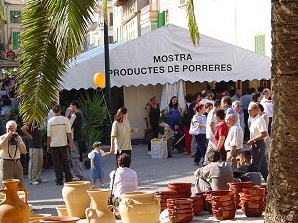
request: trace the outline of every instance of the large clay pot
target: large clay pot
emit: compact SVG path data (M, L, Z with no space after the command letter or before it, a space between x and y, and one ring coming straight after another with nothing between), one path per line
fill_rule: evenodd
M90 205L90 198L87 192L87 190L88 190L92 188L90 182L86 181L76 181L74 182L70 182L64 183L64 186L62 190L62 195L67 208L68 214L69 216L76 217L83 219L85 218L85 211Z
M118 198L120 203L119 204L119 211L123 223L155 223L159 222L160 208L160 198L155 195L154 192L130 192L124 194Z
M7 180L3 180L2 182L5 188L5 189L0 190L0 192L2 192L6 194L5 198L4 199L0 205L0 222L3 223L19 222L20 223L28 223L30 220L30 209L27 203L26 204L28 197L28 193L26 189L24 188L18 187L18 185L20 181L17 179L9 179ZM17 191L20 190L25 191L25 198L26 202L22 201L19 197Z
M85 212L86 216L87 219L89 223L105 222L106 223L114 223L116 222L115 217L107 203L111 190L107 189L93 189L87 191L91 199L91 208L87 208Z

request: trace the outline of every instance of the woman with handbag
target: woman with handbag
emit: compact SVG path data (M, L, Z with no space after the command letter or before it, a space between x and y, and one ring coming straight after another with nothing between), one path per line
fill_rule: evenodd
M154 138L158 138L159 126L160 113L160 109L157 101L157 97L155 96L151 96L150 98L150 102L147 104L146 109L146 117L147 131L152 131L153 134L149 137L148 142L148 154L151 154L151 139Z
M110 173L110 185L111 193L116 199L123 194L127 192L131 192L139 190L138 189L138 180L136 172L130 168L131 161L131 157L127 154L124 153L118 156L118 168Z
M195 107L196 114L193 117L191 122L190 135L191 133L195 135L195 139L197 143L197 148L194 160L194 165L196 166L200 166L200 160L205 157L205 155L207 148L206 129L207 119L205 115L204 116L205 111L205 107L204 104L198 103ZM192 133L194 125L196 127L196 131Z

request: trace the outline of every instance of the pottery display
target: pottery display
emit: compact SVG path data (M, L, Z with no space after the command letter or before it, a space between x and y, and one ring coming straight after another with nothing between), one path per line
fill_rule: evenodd
M30 209L27 203L28 197L28 193L26 189L24 188L18 187L18 185L20 181L17 179L10 179L6 180L3 180L2 182L4 186L4 189L1 189L0 192L4 193L5 197L0 205L0 222L3 223L20 222L24 223L28 223L30 220ZM25 202L20 199L17 192L19 192L17 191L21 190L25 192Z
M191 222L194 216L193 199L187 198L177 198L175 199L168 199L167 205L169 214L169 218L171 221L172 222Z
M123 223L155 223L159 222L159 217L161 208L160 207L160 198L153 192L139 191L135 191L137 192L132 192L126 193L122 195L118 198L119 200L119 212Z
M68 223L75 223L79 221L81 219L77 217L63 216L51 216L49 217L44 217L44 218L40 220L39 219L40 223L57 223L61 222Z
M178 192L178 193L177 197L180 198L190 198L192 193L191 194L191 190L192 184L190 183L168 183L168 188L171 190Z
M234 197L234 193L233 191L229 191L222 190L218 191L215 191L210 194L212 206L212 211L215 218L219 220L226 220L235 218L236 209Z
M254 186L254 182L250 181L246 181L248 182L232 182L228 183L229 188L232 192L233 190L235 194L234 196L236 208L241 208L240 201L240 195L238 194L243 192L243 189L250 188Z
M70 216L68 214L66 205L60 205L56 207L57 212L58 216Z
M50 214L32 214L34 215L30 215L30 223L40 223L40 220L46 217L48 217L52 215Z
M62 195L67 208L68 214L69 216L76 217L83 219L85 218L85 211L90 205L90 198L87 192L87 190L92 189L91 185L89 181L77 181L73 182L70 182L64 183L64 186L62 190Z
M193 201L193 207L194 211L193 211L195 215L199 214L202 210L203 211L204 200L204 196L202 195L200 196L192 196L191 198Z
M247 188L248 189L243 189L243 193L240 193L240 198L241 202L240 203L242 211L244 212L247 217L260 217L262 214L265 208L266 203L265 199L266 189L262 187L256 186L255 187Z
M115 216L112 212L111 209L113 207L109 207L107 202L110 195L111 190L109 189L92 189L87 191L91 199L91 201L90 208L87 208L85 212L88 223L95 223L99 222L112 223L116 223Z
M176 198L177 198L178 193L177 191L169 190L167 191L157 191L156 190L155 195L160 197L160 199L161 211L165 210L167 207L167 199Z

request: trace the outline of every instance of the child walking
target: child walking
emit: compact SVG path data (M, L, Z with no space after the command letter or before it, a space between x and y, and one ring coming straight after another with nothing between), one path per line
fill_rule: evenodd
M103 165L102 157L106 155L110 155L110 152L104 152L103 149L103 145L100 141L96 141L92 146L93 150L88 154L88 158L91 160L90 177L93 189L95 189L97 188L96 184L96 180L99 179L100 179L101 188L104 188L105 184L104 176Z

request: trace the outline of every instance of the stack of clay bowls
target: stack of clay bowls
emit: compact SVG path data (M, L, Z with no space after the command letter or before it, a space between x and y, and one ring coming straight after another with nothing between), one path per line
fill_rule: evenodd
M234 192L236 208L239 209L241 208L240 201L240 197L239 193L240 193L244 192L242 190L246 188L250 188L254 186L254 183L252 181L249 181L245 182L234 182L228 183L229 189L233 191Z
M176 198L177 198L178 192L171 190L167 190L169 191L156 191L155 194L156 195L160 197L160 199L161 211L165 210L167 207L167 199Z
M204 201L204 196L202 195L195 195L197 196L192 196L191 198L193 201L193 209L194 209L193 211L195 215L199 214L202 210L203 212L204 207L203 209Z
M241 206L242 210L248 218L249 217L260 217L262 214L264 210L266 204L265 203L265 188L256 187L252 187L252 188L243 189L243 193L240 193Z
M175 198L173 199L167 199L167 206L169 214L169 219L170 217L171 222L175 222L180 223L193 221L192 220L194 216L193 207L193 200L189 198Z
M208 192L203 192L203 194L205 201L204 206L204 210L208 211L211 215L213 213L212 208L212 198L211 193L216 192L214 191L206 191Z
M234 193L233 191L225 190L227 191L224 190L220 191L216 191L210 194L210 195L212 199L212 211L215 218L219 220L223 220L234 219L235 217L236 210L234 197Z
M177 198L190 198L192 193L191 192L191 188L192 184L190 183L168 183L168 188L171 190L178 192Z

